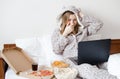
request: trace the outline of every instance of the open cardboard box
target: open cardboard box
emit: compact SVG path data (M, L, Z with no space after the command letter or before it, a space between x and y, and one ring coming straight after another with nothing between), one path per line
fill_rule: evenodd
M4 48L1 54L2 57L6 62L14 71L17 75L18 74L21 72L31 69L32 67L31 68L32 63L31 59L27 56L21 48L17 47L16 48L16 44L4 44Z
M9 66L9 67L13 69L13 70L16 74L17 75L29 78L30 79L51 79L49 78L53 77L53 75L44 77L37 76L31 75L28 74L32 72L33 72L32 69L32 63L34 62L21 48L17 47L16 48L16 44L4 44L4 49L2 51L1 55L2 57L6 62Z

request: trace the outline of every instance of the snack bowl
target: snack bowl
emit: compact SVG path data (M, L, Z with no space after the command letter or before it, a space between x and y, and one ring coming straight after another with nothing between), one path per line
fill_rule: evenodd
M55 62L54 60L51 64L52 67L55 68L53 67L61 68L65 68L69 67L69 64L63 61L57 60Z

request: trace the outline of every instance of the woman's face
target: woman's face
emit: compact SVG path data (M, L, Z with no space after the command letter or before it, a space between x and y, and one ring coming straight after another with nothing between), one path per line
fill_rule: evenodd
M76 26L78 22L77 23L77 19L75 15L76 14L71 14L68 19L68 22L66 23L70 23L68 24L74 27Z

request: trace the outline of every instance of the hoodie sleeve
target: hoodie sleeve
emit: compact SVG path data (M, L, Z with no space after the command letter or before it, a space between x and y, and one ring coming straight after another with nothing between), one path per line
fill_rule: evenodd
M52 41L51 39L52 43L53 51L57 54L62 54L65 48L68 43L68 39L60 34L60 30L59 29L55 29L55 32L54 30L52 37Z
M100 31L100 29L103 25L102 21L99 20L91 16L86 15L86 16L83 17L82 22L85 28L87 28L88 32L88 36L89 35L95 34L99 29Z

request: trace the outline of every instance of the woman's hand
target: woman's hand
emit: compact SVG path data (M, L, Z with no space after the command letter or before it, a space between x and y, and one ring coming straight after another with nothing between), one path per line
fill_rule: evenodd
M66 27L63 33L63 36L66 36L64 37L69 36L67 35L74 31L74 28L69 22L66 26Z

